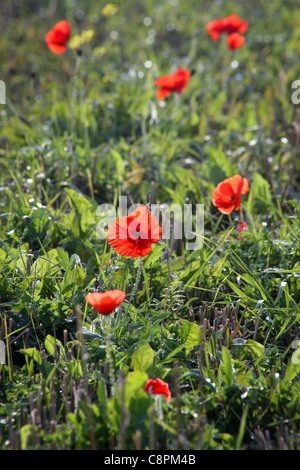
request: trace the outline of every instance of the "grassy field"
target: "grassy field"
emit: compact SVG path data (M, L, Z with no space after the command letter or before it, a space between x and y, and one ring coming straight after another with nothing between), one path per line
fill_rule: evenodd
M300 338L300 104L292 100L294 81L300 80L300 12L296 1L251 2L178 0L116 1L113 6L96 0L24 1L1 2L0 79L5 83L6 99L0 106L0 338L6 363L0 364L0 449L132 450L300 450L300 361L296 353ZM167 239L153 244L151 253L142 258L121 257L96 231L103 217L96 208L106 203L118 208L119 197L124 195L131 204L191 205L204 207L204 227L201 248L190 251L185 240ZM236 13L249 23L244 46L229 51L224 35L215 43L206 32L207 22ZM213 191L220 182L238 173L250 183L239 211L223 215L213 203ZM158 101L154 80L181 67L194 71L185 90ZM84 298L89 292L122 289L127 299L108 317L99 316ZM45 34L63 18L71 23L72 35L64 55L55 55L45 45ZM170 404L163 395L147 394L144 388L148 378L160 378L170 386ZM239 232L240 221L246 222L246 231Z

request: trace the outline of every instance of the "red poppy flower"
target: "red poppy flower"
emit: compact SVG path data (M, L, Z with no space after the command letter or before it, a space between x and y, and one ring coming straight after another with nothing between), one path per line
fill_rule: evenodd
M240 222L239 227L239 233L244 232L242 231L247 230L247 226L244 222Z
M59 22L46 34L45 39L47 45L50 50L56 54L59 55L65 52L67 43L71 36L70 29L70 25L68 21L63 20Z
M112 290L101 293L100 292L90 293L86 295L85 300L97 310L97 312L103 315L108 315L114 311L125 299L125 293L121 290L115 289L117 290Z
M213 192L213 204L218 208L221 213L227 214L231 213L234 209L239 210L241 202L241 195L247 194L248 190L248 183L247 179L243 178L239 175L235 175L231 177L226 179L222 182L217 185Z
M240 35L247 31L248 26L248 22L240 19L238 15L233 14L223 19L217 19L212 21L208 23L206 27L207 31L210 36L214 41L218 41L220 38L220 34L224 33L228 35L227 40L228 47L231 49L234 49L243 45L246 39Z
M107 239L110 246L114 248L118 254L130 257L141 257L145 256L151 252L153 243L157 243L161 239L162 230L155 216L151 215L150 214L147 206L140 206L127 216L118 219L108 228Z
M245 37L237 33L233 33L227 36L227 42L228 48L232 50L241 47L245 42Z
M239 233L241 233L246 230L247 230L247 226L244 222L240 222L239 227ZM238 235L238 239L243 241L244 237L240 235L239 237Z
M214 41L218 41L220 38L221 33L223 33L223 20L219 19L217 19L209 22L206 27L207 31L210 36Z
M223 21L223 32L227 33L228 34L237 33L241 33L242 34L246 32L248 28L248 22L244 20L244 21L241 20L238 15L234 14L230 15L221 21Z
M163 395L166 397L167 403L170 403L171 393L168 384L162 380L158 378L156 379L148 379L144 388L145 391L149 394L156 394Z
M159 78L155 81L155 85L161 87L157 92L157 98L160 100L168 96L173 92L177 92L179 95L184 90L190 77L191 73L187 70L183 68L179 68L172 74L163 76Z

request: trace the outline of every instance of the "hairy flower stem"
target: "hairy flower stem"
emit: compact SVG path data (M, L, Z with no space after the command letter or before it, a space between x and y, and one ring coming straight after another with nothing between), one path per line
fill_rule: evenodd
M76 106L78 94L78 74L81 61L81 57L77 56L75 64L75 67L73 77L73 86L71 104L71 116L70 114L71 122L71 136L73 140L73 144L74 143L75 133L75 124Z
M141 258L140 257L139 264L136 279L133 289L131 294L125 314L127 314L129 308L135 297L139 284L141 276L143 265L143 259Z
M240 207L240 221L243 222L244 220L243 216L242 207Z
M106 355L108 367L108 373L110 385L111 395L113 395L113 386L115 381L114 370L114 366L112 354L111 339L111 317L112 316L108 315L104 317L105 326L106 348Z

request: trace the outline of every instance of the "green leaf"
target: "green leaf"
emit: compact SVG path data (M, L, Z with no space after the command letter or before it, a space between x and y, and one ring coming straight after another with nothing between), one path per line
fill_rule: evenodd
M191 322L187 320L183 320L181 321L182 327L180 333L181 336L183 341L186 352L186 356L187 355L192 351L195 346L199 346L202 336L202 331L199 325L193 322Z
M172 350L165 359L165 362L167 362L174 357L185 348L185 343Z
M61 247L57 247L59 248L56 248L58 259L59 262L63 270L66 271L68 267L69 263L69 254Z
M20 352L26 355L30 358L34 360L37 364L42 365L43 362L41 354L34 346L33 348L21 349Z
M245 204L249 211L253 212L257 212L257 207L260 211L266 211L266 209L272 207L272 197L269 184L265 178L259 173L255 173L253 177L249 193L248 201Z
M261 358L265 353L265 349L263 345L262 344L250 339L248 339L246 343L246 347L251 351L253 357L259 359L257 358Z
M130 371L126 377L124 385L124 392L125 406L129 408L130 401L135 398L136 392L141 389L143 389L146 383L148 377L147 373L141 370L137 370L132 372L131 373Z
M37 427L30 424L25 424L27 425L22 426L20 430L20 440L21 450L25 450L28 449L28 445L29 439L32 434L35 435L37 431Z
M58 254L57 249L52 249L47 252L47 254L36 259L33 265L31 272L37 276L43 278L44 276L51 277L55 276L60 270L58 264Z
M238 450L241 448L246 429L246 423L249 406L249 404L247 404L244 409L240 423L239 429L236 441L236 445L235 446L236 450Z
M31 239L38 237L42 240L46 234L49 224L49 218L48 214L46 210L41 208L32 212L29 223L27 236Z
M48 362L42 359L41 352L34 347L33 348L21 349L20 352L24 354L37 363L41 371L44 375L46 377L48 377L51 372L54 369L52 365Z
M230 286L234 293L235 292L241 299L245 298L248 298L248 295L244 292L234 283L228 280L227 279L227 284Z
M216 178L216 173L218 176L218 172L223 174L224 177L230 177L233 173L233 168L230 160L221 148L219 149L206 145L204 150L207 157L207 163L209 163L211 170L213 170L211 174L213 182L217 184L219 182Z
M295 378L300 372L300 359L298 359L299 354L298 350L298 355L294 354L288 363L285 372L283 380L283 383L287 383L293 381Z
M45 345L45 348L49 354L55 356L55 353L58 353L61 360L66 361L66 357L63 345L62 344L58 339L50 335L47 335L44 345Z
M68 215L64 215L63 219L61 221L64 227L76 234L82 235L88 232L93 228L96 223L96 212L97 206L94 204L87 198L73 189L67 189L65 190L70 200L73 209Z
M148 342L144 342L133 352L131 363L131 367L136 371L138 370L146 372L150 377L154 371L154 358L156 353L151 347Z
M224 378L225 382L228 387L232 386L234 381L234 375L230 353L227 347L223 346L222 349L222 363L224 374Z
M125 167L124 162L122 156L119 152L114 149L111 148L109 152L110 152L110 156L114 164L115 168L115 174L117 178L118 182L122 183L125 173Z
M273 300L271 295L270 294L264 287L262 283L259 278L255 275L247 264L241 259L237 253L230 249L229 245L225 243L225 246L228 251L229 256L231 256L242 270L245 271L246 275L240 275L241 279L255 287L259 290L264 300L266 300L272 304L273 304Z

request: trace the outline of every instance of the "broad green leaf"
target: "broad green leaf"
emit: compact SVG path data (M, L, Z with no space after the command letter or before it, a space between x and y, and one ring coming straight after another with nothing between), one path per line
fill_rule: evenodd
M132 372L129 372L125 379L124 388L124 392L125 406L129 406L131 400L135 398L135 395L138 390L143 389L146 383L148 376L146 372L141 370L136 370Z
M49 226L49 217L47 211L44 209L40 208L38 209L33 211L30 217L29 223L28 226L28 232L27 237L28 235L29 239L33 239L37 237L42 240L46 234L47 231Z
M256 358L261 358L265 353L265 349L263 345L262 344L250 339L248 339L245 345L249 350L250 348L253 357Z
M29 448L27 447L29 439L32 434L35 435L36 435L37 431L37 427L32 425L33 424L25 424L27 425L23 425L20 430L20 440L21 450L25 450Z
M60 359L65 360L66 360L66 356L64 350L64 348L60 340L57 339L50 335L47 335L44 345L48 353L54 356L56 351L59 355Z
M54 369L52 364L42 359L41 352L34 347L33 348L21 349L20 352L24 354L37 363L41 371L44 375L46 377L48 377L51 372Z
M230 160L222 150L223 149L217 149L213 147L206 145L204 150L207 157L207 160L211 166L211 170L213 168L215 172L216 167L218 167L218 171L222 171L224 177L230 177L233 173L233 168ZM218 183L219 181L214 180L214 183ZM213 172L212 175L213 177Z
M60 268L58 265L58 254L57 249L52 249L47 252L47 254L37 258L34 263L31 270L32 274L42 278L45 276L50 277L55 275L60 272Z
M136 371L142 371L146 372L150 376L154 371L154 358L156 353L151 347L148 342L144 342L133 352L131 363L131 367Z
M168 362L169 361L185 348L185 343L181 345L176 348L169 353L165 360L165 362Z
M232 386L234 381L234 375L230 353L227 347L223 346L222 349L222 362L224 374L224 379L226 383L227 386Z
M37 364L42 365L43 360L42 359L41 353L35 347L31 347L33 348L21 349L20 352L26 355L35 361Z
M66 271L68 267L69 263L69 254L61 247L57 247L59 248L56 248L58 260L63 270Z
M253 209L255 212L260 211L265 211L268 207L272 207L272 197L269 184L267 180L259 173L255 173L253 177L249 192L248 200L245 204L251 212Z
M116 150L111 148L110 151L110 156L114 164L115 168L115 172L118 182L120 182L121 183L124 177L125 173L125 167L123 159L121 154Z
M81 235L86 233L90 231L96 223L96 213L97 205L92 203L88 198L74 190L69 188L65 190L70 200L71 204L73 210L68 214L61 219L61 222L64 227L76 234Z
M182 340L186 351L186 355L188 355L193 349L195 347L200 345L200 343L202 335L202 331L199 325L193 322L191 322L187 320L182 320L181 322L182 326L181 333Z
M284 376L283 381L283 383L287 383L293 381L298 374L300 374L300 359L298 358L299 354L296 349L295 353L290 360L287 365Z

